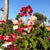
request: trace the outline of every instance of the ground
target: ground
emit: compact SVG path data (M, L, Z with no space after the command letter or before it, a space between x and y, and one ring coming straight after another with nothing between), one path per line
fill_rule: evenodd
M49 32L50 30L50 26L46 26L46 28Z

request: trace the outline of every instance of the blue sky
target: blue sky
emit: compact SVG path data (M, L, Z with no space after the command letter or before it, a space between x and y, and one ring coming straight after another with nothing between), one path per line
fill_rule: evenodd
M33 13L32 14L36 12L42 13L42 15L44 10L45 12L45 16L47 16L47 18L50 18L50 0L9 0L9 19L15 19L16 16L19 11L20 11L21 7L29 5L32 7L33 11ZM5 11L5 2L6 1L2 0L0 2L0 8L3 8ZM4 17L4 11L3 13L2 20ZM0 13L1 15L1 10Z

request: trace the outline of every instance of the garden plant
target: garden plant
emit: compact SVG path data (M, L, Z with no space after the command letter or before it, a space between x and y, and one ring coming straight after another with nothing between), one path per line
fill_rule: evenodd
M15 19L10 22L5 23L4 19L3 21L0 21L0 48L3 50L50 50L50 31L47 30L45 26L46 25L40 26L41 23L36 23L37 19L37 17L33 15L32 14L33 11L30 5L24 7L22 7L20 11L19 13L18 11L18 14ZM27 22L26 23L28 24L25 24L25 22L28 15L29 17ZM26 17L26 18L25 19L25 17Z

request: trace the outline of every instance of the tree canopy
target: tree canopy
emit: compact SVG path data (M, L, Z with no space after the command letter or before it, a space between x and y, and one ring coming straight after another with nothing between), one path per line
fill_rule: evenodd
M34 17L35 15L37 17L37 21L42 22L46 21L47 17L42 14L38 13L34 13Z
M48 20L48 21L50 25L50 20Z

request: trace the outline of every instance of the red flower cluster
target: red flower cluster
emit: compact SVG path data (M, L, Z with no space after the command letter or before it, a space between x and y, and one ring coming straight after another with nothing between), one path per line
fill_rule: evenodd
M2 20L3 23L6 23L4 22L6 21Z
M3 28L4 28L4 26L0 26Z
M0 20L0 24L5 23L5 21L4 20Z
M27 9L27 7L21 7L23 8L19 11L23 12L21 11L26 11Z
M9 38L8 35L2 36L4 35L0 35L0 40L6 40L7 37L7 41L10 42L11 42L17 37L16 34L12 34L11 38L10 36Z
M12 42L14 38L15 39L17 37L16 34L12 34L12 39L10 36L7 40L8 42Z
M27 6L28 10L28 14L31 15L32 15L33 10L32 9L30 6Z
M12 34L12 38L15 39L17 37L16 34Z
M18 31L19 33L23 33L23 31L19 26Z
M14 43L12 43L12 44L7 46L6 50L18 50L18 48L14 46ZM21 45L19 45L19 48L21 48Z
M48 39L50 40L50 36Z
M15 46L11 44L12 45L8 45L6 49L7 50L18 50L18 48L17 47L13 47Z
M8 42L12 42L14 40L12 38L8 38L7 40Z
M4 40L4 36L2 34L0 37L0 40Z
M31 15L32 15L33 10L32 9L30 5L29 5L25 7L22 7L22 9L20 11L22 15L23 18L24 15L27 16L27 12L28 10L28 14ZM19 12L18 14L20 14Z

